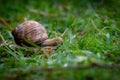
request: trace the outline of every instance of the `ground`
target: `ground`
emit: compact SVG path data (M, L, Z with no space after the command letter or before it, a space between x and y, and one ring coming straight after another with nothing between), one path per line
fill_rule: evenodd
M55 0L57 1L51 0L19 0L21 1L13 0L0 0L0 78L4 80L12 79L15 80L39 80L37 79L46 80L80 80L78 79L87 80L89 79L94 80L119 80L120 76L120 48L120 11L119 9L120 5L120 1L110 0L74 0ZM39 49L38 51L31 51L26 47L16 46L11 32L14 27L26 20L33 20L37 21L43 25L46 29L50 38L57 37L55 36L60 36L64 33L62 37L64 42L63 45L59 45L59 47L51 56L45 52L41 54L41 47L35 47Z

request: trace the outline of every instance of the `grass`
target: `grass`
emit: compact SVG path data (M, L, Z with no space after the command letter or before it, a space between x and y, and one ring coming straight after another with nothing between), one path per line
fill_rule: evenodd
M48 1L50 0L37 0L39 1L31 0L20 0L19 2L16 0L10 0L6 1L2 0L0 2L0 78L4 80L11 79L16 80L14 79L21 80L35 80L39 79L44 80L54 80L52 79L59 80L77 80L79 79L86 80L90 79L95 80L119 80L120 76L119 66L120 62L120 25L120 16L119 18L120 13L119 9L120 5L120 1L108 0L104 0L104 2L100 1L90 0L80 0L82 1L76 0L72 1L64 0ZM12 29L17 25L24 21L25 17L29 20L35 20L39 22L44 25L48 33L50 38L54 37L59 36L66 30L67 30L64 36L63 35L64 44L59 46L59 48L51 55L44 53L40 55L39 53L41 50L34 52L25 47L18 46L14 46L15 42L11 33L11 29Z

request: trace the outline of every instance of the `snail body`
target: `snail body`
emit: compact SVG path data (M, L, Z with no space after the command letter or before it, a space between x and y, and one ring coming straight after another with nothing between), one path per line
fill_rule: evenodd
M21 45L32 46L25 40L27 40L36 44L44 47L51 46L57 46L57 43L61 43L62 45L63 41L62 38L59 37L51 39L48 39L48 35L47 32L43 26L43 25L35 21L31 20L30 21L26 21L15 27L12 31L13 36L16 43L17 44L23 46Z

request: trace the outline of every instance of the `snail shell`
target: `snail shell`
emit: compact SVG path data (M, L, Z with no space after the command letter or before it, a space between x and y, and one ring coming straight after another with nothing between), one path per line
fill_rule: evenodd
M30 45L24 40L26 39L37 44L41 44L42 42L43 41L47 39L48 39L48 37L47 33L45 29L42 25L35 21L31 21L33 20L29 21L26 21L16 27L12 32L13 35L16 43L19 45L25 44L26 45Z
M45 47L48 46L56 46L58 42L61 43L63 43L62 38L59 37L51 39L48 39L48 35L44 27L39 23L35 21L31 20L30 21L26 21L16 27L14 28L16 29L13 29L12 33L14 37L15 42L19 45L23 45L32 46L27 42L25 41L28 40L34 43Z

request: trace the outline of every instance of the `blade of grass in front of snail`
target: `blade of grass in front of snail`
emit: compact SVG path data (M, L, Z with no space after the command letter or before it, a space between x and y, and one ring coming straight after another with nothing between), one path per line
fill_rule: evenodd
M23 40L32 46L35 47L39 49L42 49L40 46L31 41L27 39L25 39Z

